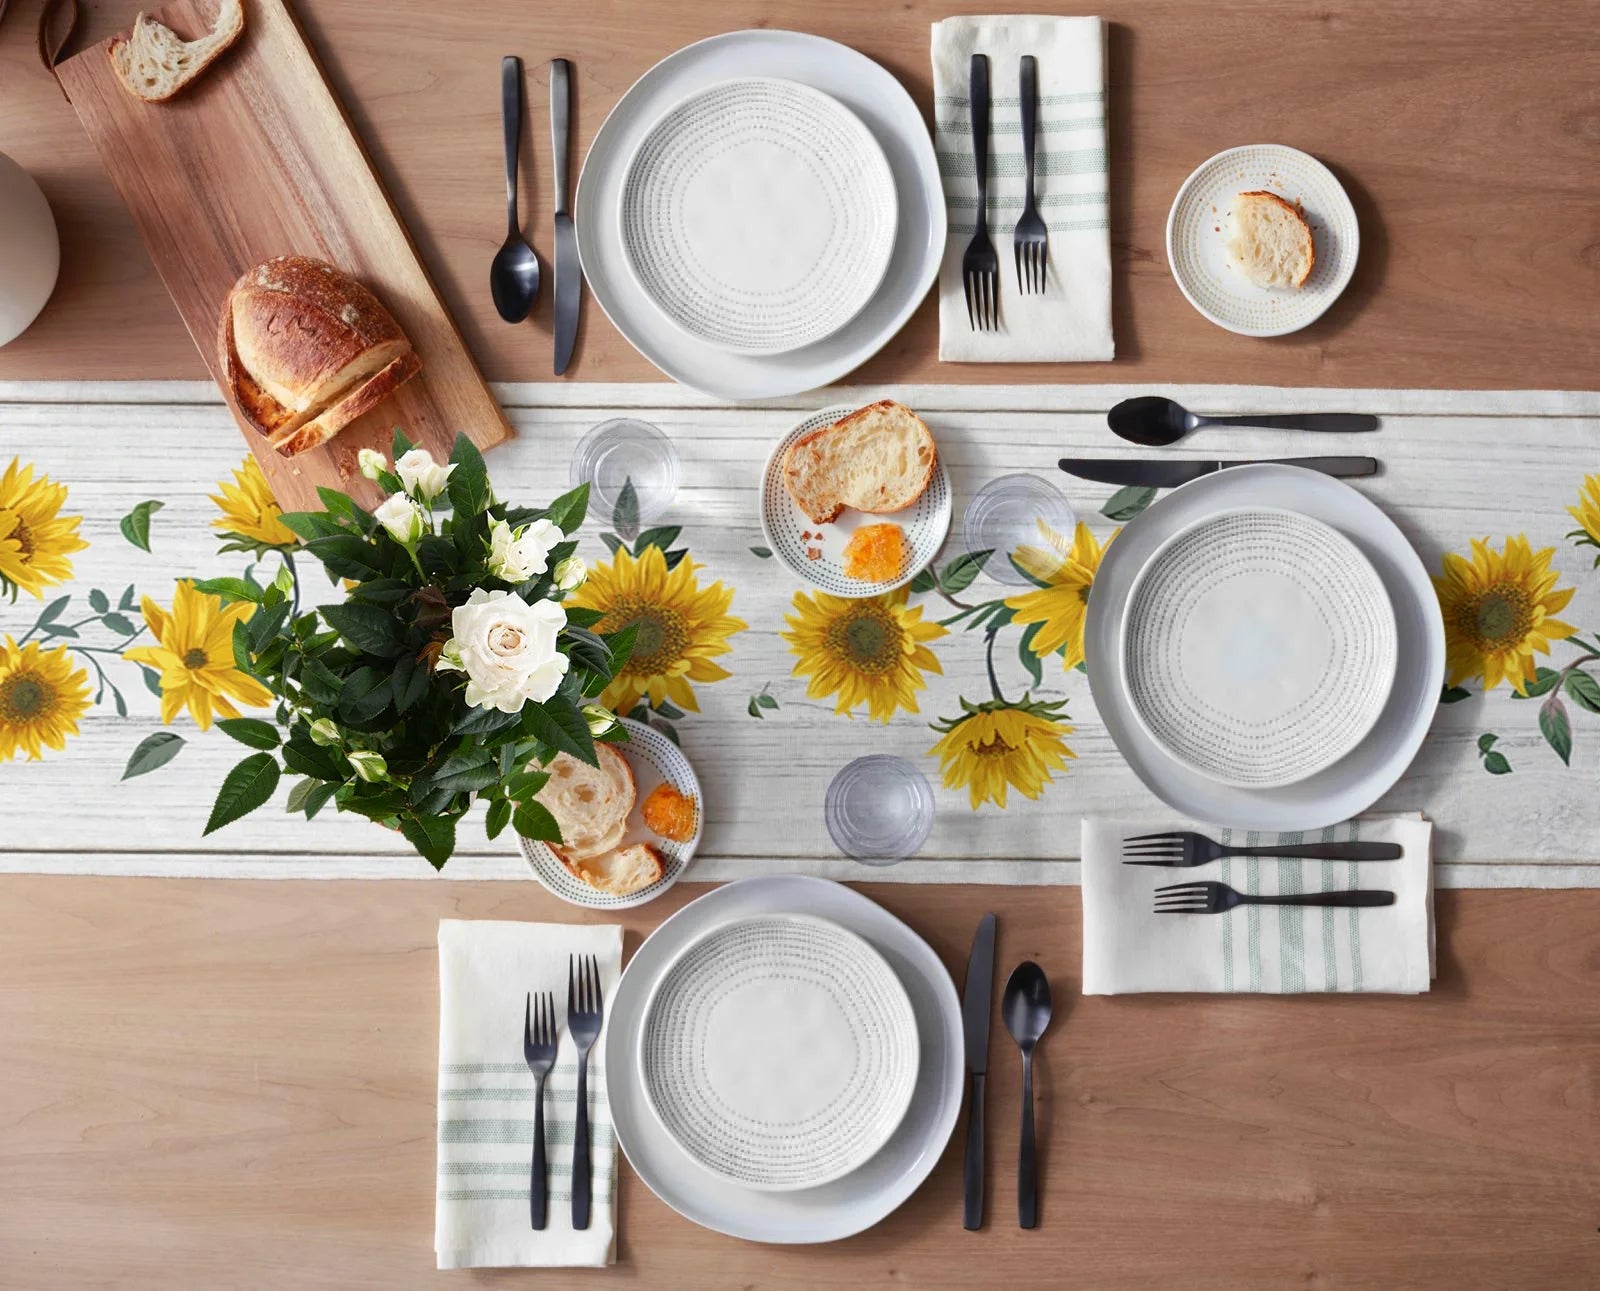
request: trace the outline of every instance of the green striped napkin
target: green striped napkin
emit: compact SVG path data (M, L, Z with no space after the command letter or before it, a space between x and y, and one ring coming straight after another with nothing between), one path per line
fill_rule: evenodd
M1314 993L1325 992L1418 993L1428 991L1433 973L1434 939L1431 869L1431 823L1417 816L1371 818L1306 833L1210 832L1221 843L1243 846L1365 840L1400 843L1404 853L1399 861L1376 862L1227 858L1194 869L1122 865L1122 839L1163 829L1162 823L1084 820L1082 833L1083 993L1196 992ZM1157 915L1153 891L1163 885L1217 879L1244 893L1283 894L1364 887L1395 891L1393 906L1359 909L1243 906L1219 915Z
M935 143L947 202L948 236L940 273L940 359L963 362L1096 361L1113 359L1103 22L1095 17L991 16L950 18L932 26L932 58L935 94ZM988 207L989 229L999 260L999 331L974 332L969 323L962 282L962 255L974 231L977 202L968 92L971 55L987 54L990 65L991 107ZM1011 238L1025 194L1018 67L1024 53L1037 59L1036 198L1049 235L1046 289L1041 295L1019 293Z
M557 1062L545 1086L545 1124L550 1192L548 1227L540 1232L530 1228L529 1206L534 1084L522 1055L525 992L553 991L559 1020L563 1019L569 954L596 956L604 993L608 1001L620 972L621 928L446 919L439 924L440 988L436 1250L438 1268L530 1266L603 1266L614 1260L616 1148L603 1081L604 1033L590 1053L588 1083L592 1137L592 1213L588 1230L572 1229L570 1207L576 1096L576 1052L563 1021Z

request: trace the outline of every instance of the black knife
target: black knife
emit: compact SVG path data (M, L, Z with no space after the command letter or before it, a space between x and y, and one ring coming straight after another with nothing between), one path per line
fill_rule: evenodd
M1371 476L1377 473L1378 463L1375 458L1331 456L1264 460L1219 460L1095 459L1061 458L1059 464L1060 470L1082 479L1121 486L1131 485L1161 488L1180 486L1225 468L1254 465L1281 465L1298 467L1337 477Z
M992 995L996 917L988 912L981 920L971 948L962 1004L966 1062L969 1073L969 1100L964 1172L964 1229L977 1231L982 1225L984 1193L984 1141L985 1087Z
M571 63L563 57L551 60L550 83L555 208L554 375L564 375L570 362L578 328L582 274L573 220L568 209L568 165Z

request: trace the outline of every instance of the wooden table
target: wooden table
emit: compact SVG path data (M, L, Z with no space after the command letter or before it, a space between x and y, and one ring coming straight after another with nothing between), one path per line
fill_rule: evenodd
M675 1218L624 1170L620 1265L606 1275L501 1274L526 1285L1063 1285L1593 1286L1600 1104L1600 891L1441 892L1441 978L1426 998L1077 998L1078 902L1075 890L896 886L866 889L919 930L958 971L978 912L1000 912L1002 965L1031 954L1052 969L1064 1006L1041 1070L1045 1227L1023 1234L1007 1223L1017 1063L995 1040L991 1230L961 1233L957 1151L905 1208L862 1238L824 1248L777 1251L716 1238ZM1328 386L1583 387L1595 384L1600 58L1582 5L1213 3L1147 0L1109 6L1117 364L1059 368L938 367L931 304L855 381L1229 381ZM573 918L529 883L222 882L11 875L0 878L0 1263L7 1286L405 1286L430 1282L438 917ZM739 25L789 26L840 38L884 61L929 105L928 23L946 11L917 1L892 9L846 3L481 3L449 15L420 1L302 0L301 18L478 359L496 380L546 377L549 297L528 327L495 322L482 280L500 229L496 57L518 51L530 61L533 240L548 251L549 161L541 60L560 53L577 59L581 141L634 76L678 44ZM1193 166L1216 149L1265 135L1316 152L1340 174L1363 220L1363 263L1348 295L1317 326L1284 341L1247 342L1211 327L1186 305L1166 274L1161 234L1172 191ZM35 4L20 0L0 35L0 146L39 177L63 227L63 283L36 327L0 352L0 379L198 377L202 367L69 108L30 59ZM649 380L655 374L589 305L574 374L578 380ZM629 919L629 944L700 889L689 883ZM110 0L87 15L91 38L127 22L134 0ZM0 422L0 457L29 447ZM0 767L0 803L24 781ZM48 839L0 840L25 852Z

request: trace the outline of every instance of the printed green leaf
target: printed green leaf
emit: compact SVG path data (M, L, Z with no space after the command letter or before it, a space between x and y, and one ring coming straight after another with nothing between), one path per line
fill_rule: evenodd
M185 743L184 739L175 733L162 731L146 737L135 749L129 759L122 777L123 780L136 777L157 769L171 761L181 750Z
M1447 684L1443 687L1439 703L1444 704L1453 704L1471 697L1471 692L1459 686L1452 686Z
M249 747L261 750L277 749L281 741L279 731L273 724L257 718L240 717L231 719L221 719L216 724L218 728L231 737Z
M639 535L640 517L637 494L630 476L625 479L613 509L612 524L618 535L626 542L631 543Z
M146 552L150 551L150 527L152 514L164 508L165 503L152 499L138 503L120 522L120 528L123 535L129 543Z
M531 800L520 803L514 810L513 825L518 835L533 840L557 843L563 841L559 825L553 816L542 804Z
M1564 686L1567 694L1582 708L1591 713L1600 713L1600 684L1589 674L1581 670L1574 670L1568 674Z
M138 603L135 585L130 584L124 590L118 604L119 611L130 612L135 609Z
M487 471L481 453L466 435L459 433L449 459L457 467L450 475L447 488L452 508L457 517L472 518L487 508L490 500L490 489Z
M773 554L770 549L764 546L750 546L749 551L755 556L760 559L771 559Z
M233 768L224 780L203 833L207 835L255 810L270 799L279 782L280 770L276 759L270 753L260 752L247 757Z
M946 565L938 579L938 585L947 594L956 595L968 588L982 570L985 563L992 554L992 549L976 552L964 553Z
M1558 694L1552 693L1539 708L1539 726L1547 742L1564 764L1570 765L1572 738L1570 719L1565 705Z
M1042 685L1043 674L1041 661L1032 648L1033 641L1043 624L1037 622L1030 625L1019 640L1018 649L1019 659L1032 678L1032 684L1036 688Z
M1111 495L1101 509L1101 514L1112 521L1123 522L1133 519L1148 507L1156 497L1157 491L1154 487L1129 485L1119 489Z
M88 593L88 599L92 609L99 614L104 614L110 609L110 603L108 598L102 590L95 588Z
M649 547L654 546L666 553L682 531L682 526L660 526L646 530L639 535L634 545L636 555L640 555Z
M1497 741L1498 737L1495 733L1487 732L1480 735L1477 744L1477 748L1480 755L1487 754Z
M1560 674L1557 670L1545 667L1536 668L1535 680L1529 682L1524 690L1520 692L1513 690L1512 697L1516 699L1532 698L1544 695L1552 689L1560 678Z
M102 622L108 629L117 634L131 636L137 632L137 626L129 619L123 615L111 610L102 616Z
M63 613L70 603L72 596L66 595L49 602L36 621L36 626L42 628L52 623Z
M162 695L159 672L152 668L140 664L141 672L146 689L159 699Z
M613 557L624 545L621 539L609 532L601 532L600 538Z
M432 815L419 817L408 813L399 818L399 827L402 834L415 849L437 869L442 868L453 852L455 844L456 817Z
M1492 751L1484 757L1483 766L1490 775L1502 775L1510 773L1513 769L1505 757L1497 751Z

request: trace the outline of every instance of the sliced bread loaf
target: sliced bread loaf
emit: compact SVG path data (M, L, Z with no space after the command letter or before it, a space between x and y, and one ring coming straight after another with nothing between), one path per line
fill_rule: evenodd
M166 101L199 76L214 59L232 45L244 29L243 0L222 0L213 30L191 41L185 41L160 22L140 12L128 37L113 41L108 50L113 67L125 87L136 96L150 102Z
M573 863L611 851L622 841L636 796L634 777L625 759L607 744L596 745L599 766L591 766L568 754L560 753L545 767L551 777L535 797L550 812L562 831L562 841L551 848L570 868Z
M783 465L783 481L797 507L815 524L831 523L846 506L870 513L898 512L914 504L929 486L937 461L936 444L927 426L911 409L887 399L857 410L836 423L806 434L789 447Z
M644 889L659 880L665 872L660 855L650 844L638 843L577 861L563 860L575 877L598 890L614 896L625 896Z
M1227 249L1233 261L1249 280L1259 286L1301 288L1307 280L1315 264L1314 242L1311 229L1298 208L1278 195L1263 190L1240 193L1235 199L1230 213Z

